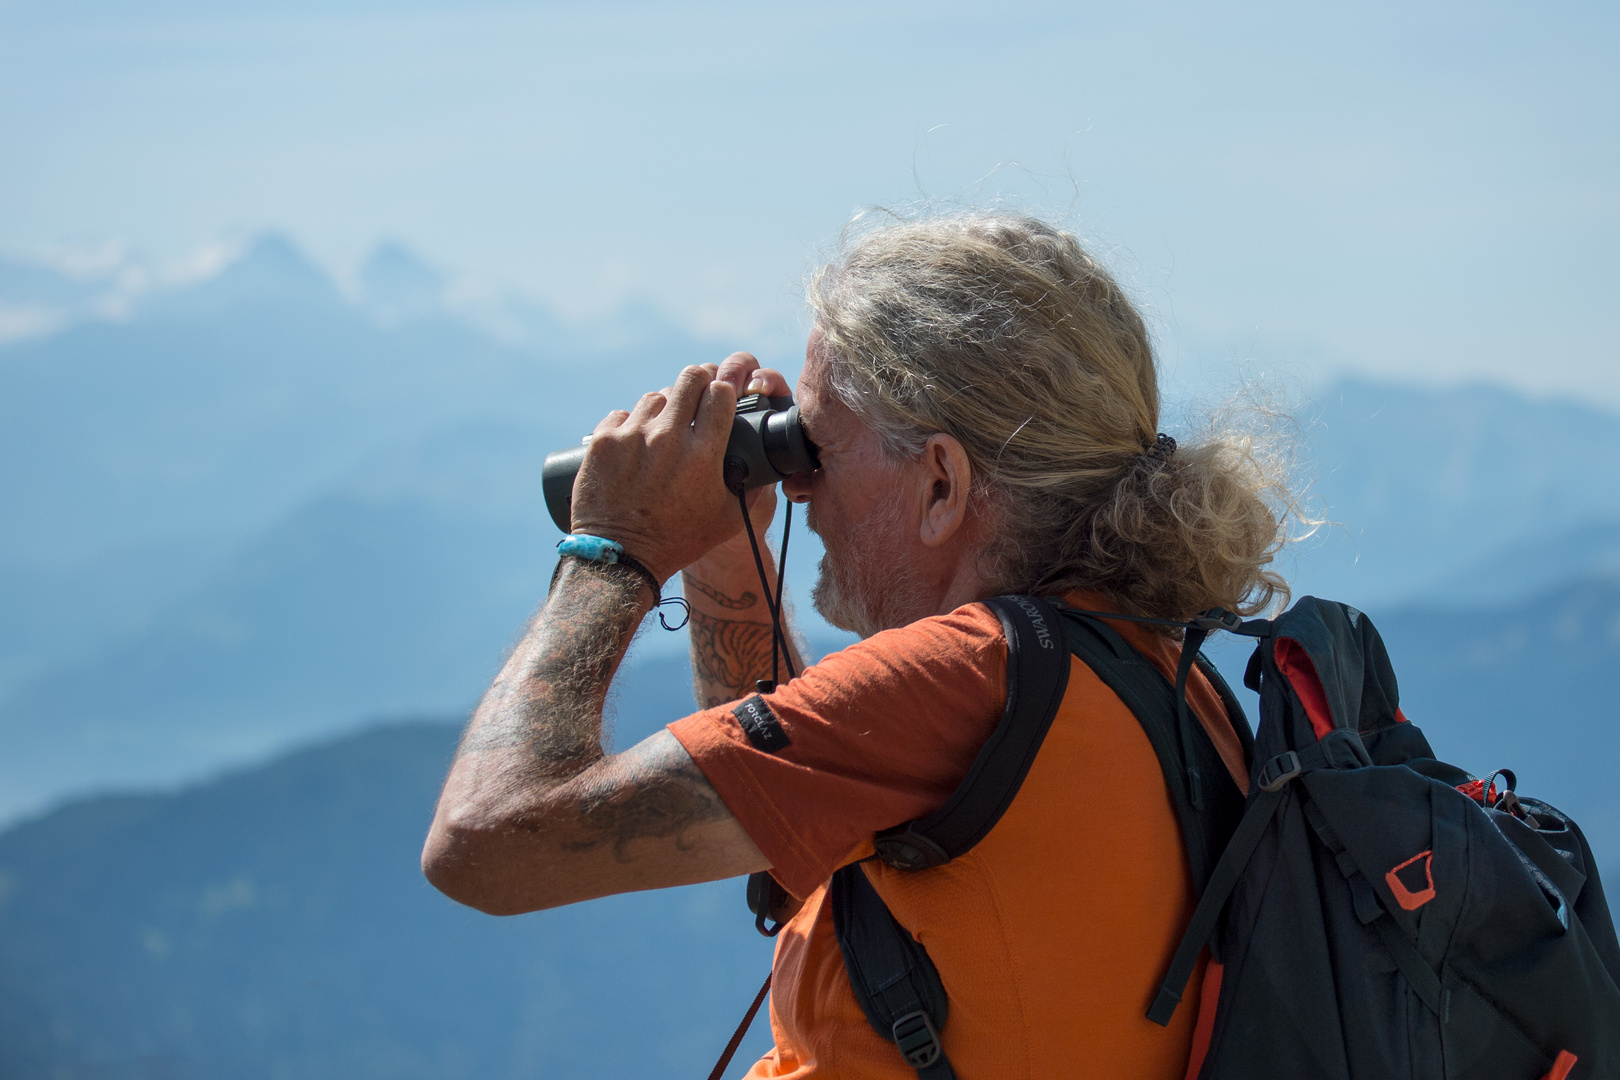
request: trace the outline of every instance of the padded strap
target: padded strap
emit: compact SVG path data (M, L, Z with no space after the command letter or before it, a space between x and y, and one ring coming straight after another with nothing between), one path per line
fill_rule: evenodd
M1204 790L1205 780L1192 752L1195 736L1194 723L1186 696L1186 688L1191 671L1209 631L1202 627L1186 630L1176 672L1174 691L1181 756L1186 768L1189 798L1194 811L1203 811L1205 803Z
M1002 719L949 799L934 813L885 831L873 838L876 855L897 869L914 871L939 866L967 852L991 831L1013 801L1037 755L1067 690L1070 662L1060 615L1047 603L1030 597L1004 596L985 601L1001 622L1008 646L1007 700ZM947 1018L948 996L926 950L895 920L858 864L841 868L832 877L829 900L833 911L835 932L854 994L874 1029L891 1041L923 1080L955 1080L939 1034Z
M1167 1026L1181 1000L1200 953L1213 934L1223 909L1283 799L1287 788L1280 787L1274 790L1259 792L1249 806L1237 830L1213 870L1153 1003L1146 1015L1154 1023Z
M939 866L967 852L991 831L1015 798L1038 753L1067 688L1071 660L1057 610L1043 600L1021 596L997 596L984 602L1000 619L1008 645L1007 698L1003 716L952 795L932 814L880 832L873 840L877 855L896 869L912 871Z
M1184 840L1193 887L1198 894L1203 892L1215 861L1242 812L1242 795L1230 778L1202 727L1180 717L1175 687L1152 661L1139 653L1119 633L1099 618L1070 609L1064 612L1069 647L1126 706L1137 719L1156 754ZM1200 784L1206 804L1215 793L1226 812L1214 815L1194 806L1191 774L1202 757L1214 773ZM1183 651L1183 661L1189 669L1196 660L1196 652ZM1235 710L1234 725L1243 714L1233 701L1227 711Z
M835 932L854 994L873 1028L886 1039L895 1042L906 1062L917 1070L920 1080L954 1080L954 1073L944 1052L939 1033L947 1019L948 999L937 971L923 947L895 920L857 862L837 870L829 889Z
M1216 691L1221 700L1242 748L1246 767L1252 767L1254 748L1254 736L1247 714L1222 675L1206 655L1200 654L1195 664Z

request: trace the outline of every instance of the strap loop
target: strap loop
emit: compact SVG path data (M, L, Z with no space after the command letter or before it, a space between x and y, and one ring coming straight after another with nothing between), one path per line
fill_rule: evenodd
M940 1036L926 1013L918 1010L896 1020L892 1028L893 1039L907 1063L916 1069L923 1070L933 1065L943 1052Z
M675 631L684 627L690 619L690 608L685 599L678 596L664 598L660 584L655 575L643 564L626 553L621 543L602 537L586 534L569 534L556 544L560 555L575 558L583 561L609 565L622 565L636 573L644 580L654 596L654 609L659 611L659 621L666 631ZM677 606L685 613L677 624L671 625L661 609L667 606Z
M1276 792L1304 772L1298 752L1288 751L1267 761L1261 770L1257 779L1260 790L1266 792Z

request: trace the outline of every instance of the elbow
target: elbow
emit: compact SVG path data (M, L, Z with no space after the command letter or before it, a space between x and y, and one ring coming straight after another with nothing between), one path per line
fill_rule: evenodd
M431 885L450 899L467 906L489 913L484 905L484 891L479 880L476 861L470 858L465 837L457 836L454 830L443 828L436 821L424 845L421 857L421 868L424 876Z
M548 899L542 875L536 874L532 863L522 866L508 831L464 826L435 819L420 856L423 875L432 886L452 900L491 916L512 916L552 907L567 901Z

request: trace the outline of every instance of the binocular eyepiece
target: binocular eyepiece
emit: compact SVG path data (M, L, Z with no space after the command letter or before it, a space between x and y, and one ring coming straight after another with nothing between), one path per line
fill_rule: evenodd
M760 393L739 398L723 461L723 482L733 493L770 485L799 473L814 471L819 466L814 445L805 436L792 395L770 398ZM546 506L555 524L564 534L571 531L571 502L573 485L587 449L588 435L581 445L549 454L543 463L542 486Z

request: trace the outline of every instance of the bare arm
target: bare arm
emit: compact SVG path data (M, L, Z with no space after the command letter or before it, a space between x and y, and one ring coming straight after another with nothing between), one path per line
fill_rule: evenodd
M767 869L769 864L674 737L663 731L621 754L607 755L601 745L602 706L612 675L652 598L643 580L629 569L565 559L551 595L475 711L446 781L423 852L423 873L448 896L492 914L513 914L620 892L690 883ZM575 529L618 540L662 581L730 537L723 510L736 505L720 483L720 459L735 400L734 388L714 380L714 368L687 368L673 389L644 397L633 413L612 413L598 428L575 488Z
M772 677L772 622L745 534L723 544L683 571L684 593L691 610L689 629L695 698L700 707L713 707L755 693L755 681ZM776 498L774 491L764 490L753 508L756 533L762 535L771 518ZM802 671L803 663L784 612L784 621L793 669ZM773 598L777 580L770 550L760 541ZM788 664L779 661L779 680L788 680Z
M450 897L493 914L513 914L619 892L684 884L749 873L769 865L678 742L664 731L617 755L605 755L601 745L602 706L609 680L651 598L638 576L618 568L589 566L568 560L541 614L473 714L444 788L423 855L424 873Z
M772 677L772 621L747 535L738 522L739 511L734 500L730 513L734 533L683 570L683 591L691 610L689 629L695 700L700 707L713 707L756 693L755 682ZM736 353L717 368L719 377L751 392L763 392L774 396L790 392L785 379L775 370L760 368L752 356ZM750 515L760 548L771 598L776 595L777 581L775 561L763 538L774 516L778 498L774 486L757 490L750 496ZM802 650L798 648L784 610L782 618L793 671L803 670ZM787 664L780 662L777 679L788 680Z

